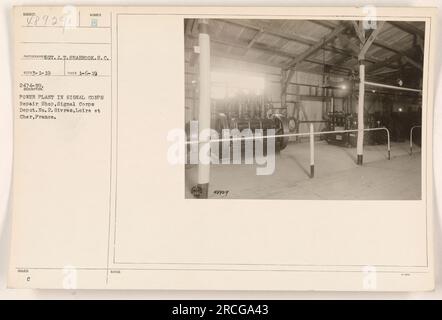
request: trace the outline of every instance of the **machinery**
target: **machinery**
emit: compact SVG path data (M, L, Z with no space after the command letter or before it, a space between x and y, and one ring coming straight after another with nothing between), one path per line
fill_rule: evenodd
M249 130L254 134L257 129L262 129L264 138L270 129L275 130L275 135L281 135L289 133L288 121L286 116L280 112L281 108L274 108L272 104L263 95L247 94L242 94L232 98L214 100L212 107L212 122L211 127L218 132L220 138L224 129L230 132L236 128L240 132L245 132L242 130ZM278 137L275 141L275 147L276 151L281 151L287 146L289 137ZM264 152L266 152L266 139L264 139ZM244 142L243 140L241 150L244 151ZM223 156L220 147L220 157Z
M357 124L358 118L357 113L329 112L328 115L328 121L323 131L334 131L353 130L357 130L358 126ZM357 141L357 132L350 132L346 133L326 134L322 135L322 139L327 141L330 144L346 147L356 147ZM370 131L364 133L364 143L368 145L385 144L387 139L384 132L380 131ZM366 118L365 128L376 128L383 127L383 123L381 115L378 113L371 113L366 115L365 120Z
M334 131L353 130L357 129L357 114L351 112L352 108L352 92L354 85L354 81L344 81L334 82L327 79L325 87L332 90L332 96L329 102L324 104L323 112L323 118L326 122L325 127L322 131ZM344 133L340 132L335 134L324 134L320 136L321 139L327 141L327 143L344 147L355 147L357 142L357 132ZM342 111L336 111L334 104L335 98L342 98L344 102L343 103Z
M328 87L333 90L333 95L330 100L330 103L326 104L324 110L326 125L322 131L333 131L358 130L358 114L353 112L353 105L356 98L353 93L355 85L354 80L348 80L350 81L332 82L328 81ZM350 132L346 133L325 134L320 137L330 144L346 147L356 147L357 143L357 132ZM374 128L387 127L392 122L387 119L383 113L375 111L370 112L366 110L364 117L364 128ZM364 133L364 144L371 145L384 144L388 141L384 131L368 131ZM334 107L334 102L335 98L342 98L341 111L336 111Z
M325 128L321 131L337 131L350 130L357 129L357 114L340 112L328 112L328 121ZM326 141L330 144L347 147L355 147L357 140L357 132L341 133L340 132L335 134L325 134L320 137Z

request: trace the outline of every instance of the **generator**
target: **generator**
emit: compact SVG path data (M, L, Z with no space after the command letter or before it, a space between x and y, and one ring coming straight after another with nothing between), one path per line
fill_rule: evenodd
M330 112L326 115L328 120L325 127L322 131L335 131L352 130L357 129L357 114L352 113L336 112ZM321 139L326 141L327 143L339 146L346 147L355 147L357 142L357 132L339 133L330 133L321 135Z
M328 121L326 123L326 127L321 131L333 131L356 130L358 129L358 113L329 112L327 116ZM321 139L327 141L327 143L343 147L356 147L357 143L357 132L349 132L345 133L330 133L321 135ZM370 131L364 132L364 144L369 145L384 144L388 141L384 131L378 130L380 131ZM365 128L381 128L383 123L381 115L377 113L374 113L365 115Z
M284 135L290 133L288 119L284 112L287 108L275 108L272 102L268 101L264 96L253 94L250 95L242 94L234 97L223 99L213 99L211 109L211 129L216 131L219 138L233 138L237 139L245 136L254 135L258 129L262 130L263 137L259 142L263 141L263 155L267 154L267 136L271 133L276 136ZM289 136L275 137L275 151L278 152L286 148L289 140ZM238 147L238 143L230 141L229 152L231 159L234 153L234 148ZM223 142L219 142L219 159L227 157L223 152ZM245 151L246 141L243 139L239 145L241 146L241 157L245 157ZM185 126L187 138L191 136L190 127L190 121ZM255 147L258 141L253 139L252 142L248 141L248 143L253 143L253 154L255 154ZM190 144L187 148L187 152L190 152ZM198 139L194 135L193 140ZM228 132L227 137L224 132ZM270 131L274 129L274 133Z
M230 138L235 138L231 131L237 130L235 134L247 132L254 135L259 128L263 133L263 140L264 154L266 154L267 139L265 137L269 134L269 130L273 129L276 136L280 135L289 134L289 126L287 116L281 112L284 108L274 108L271 102L261 95L243 95L232 98L213 101L212 110L212 118L211 125L212 129L216 130L219 136L225 138L222 134L224 130L228 130ZM275 137L275 150L278 152L286 148L290 137ZM246 142L241 141L241 150L243 156ZM230 155L232 157L234 144L232 140L230 144ZM220 142L220 159L224 156L222 153L222 142ZM253 140L253 152L255 153L256 140Z

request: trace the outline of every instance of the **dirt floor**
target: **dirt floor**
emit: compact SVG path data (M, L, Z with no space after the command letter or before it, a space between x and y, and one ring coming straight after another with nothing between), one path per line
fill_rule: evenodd
M313 200L319 199L350 200L417 200L421 198L421 155L419 146L413 146L413 155L409 154L409 142L391 144L391 160L387 159L386 145L364 146L364 166L356 166L356 149L335 146L319 140L315 145L315 178L310 178L310 162L309 143L291 143L282 151L276 155L275 170L272 175L256 175L256 165L237 164L211 165L211 174L209 188L209 198L246 199L284 199ZM193 198L190 190L197 182L197 165L188 165L186 169L186 183L185 192L186 198ZM218 191L228 191L227 195Z

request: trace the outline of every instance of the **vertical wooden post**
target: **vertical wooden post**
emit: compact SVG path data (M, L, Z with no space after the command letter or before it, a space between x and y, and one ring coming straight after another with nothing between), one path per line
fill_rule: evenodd
M382 28L386 21L379 21L376 28L370 35L367 39L366 37L363 23L362 20L359 24L359 28L355 28L361 41L360 52L358 56L359 64L359 74L360 78L359 89L358 114L358 128L357 151L357 164L362 166L363 162L363 151L364 129L364 109L365 87L365 56L368 50L380 32Z
M359 37L361 41L360 48L361 48L360 52L358 56L359 66L359 75L358 110L358 124L357 147L357 164L362 166L363 162L363 154L364 132L364 111L365 89L365 66L364 61L365 57L365 53L370 45L369 43L367 46L365 32L363 21L359 21L359 27L357 31Z
M357 164L362 166L363 162L363 154L364 132L364 110L365 88L365 68L364 61L360 59L359 64L359 73L360 77L359 88L358 113L358 124L357 147Z
M210 135L209 131L211 124L211 110L210 89L211 85L210 76L210 39L207 19L199 19L199 48L200 52L199 57L199 109L198 117L199 125L199 139L205 141L210 139ZM198 180L199 198L208 198L208 193L210 174L210 163L201 162L201 153L199 154L198 175ZM208 152L208 156L210 160L210 142L200 142L199 146Z
M310 140L310 178L313 178L314 176L314 133L314 128L313 123L310 123L310 136L309 134Z

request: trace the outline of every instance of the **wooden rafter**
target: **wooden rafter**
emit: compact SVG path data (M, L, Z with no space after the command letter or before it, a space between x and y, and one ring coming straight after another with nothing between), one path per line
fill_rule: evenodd
M271 47L259 42L254 42L250 48L249 43L229 40L225 40L212 37L211 40L212 43L224 46L228 48L239 48L245 50L245 51L251 49L272 55L275 55L293 60L299 56L288 53L287 51L282 51L277 48ZM351 68L342 67L337 64L333 63L325 63L325 65L329 66L333 68L338 68L342 70L351 71ZM323 61L317 59L309 58L303 61L307 62L320 65L324 65Z
M377 24L377 28L373 31L366 41L364 42L359 54L358 58L361 60L361 59L365 59L365 56L368 50L373 43L380 32L385 22L383 21L379 21Z
M379 47L403 56L405 61L416 68L422 71L422 64L418 62L412 57L403 51L395 48L384 41L379 39L376 39L372 44ZM356 32L359 38L360 37L361 39L361 31L362 25L360 21L359 25L356 21L352 21L352 23ZM415 27L407 23L407 24L402 23L401 25L403 28L406 24L406 26L415 28ZM388 21L388 23L392 24L396 23L397 25L397 20L396 22ZM418 29L421 33L422 35L422 30ZM419 33L419 31L415 30L414 31Z
M417 46L419 48L421 56L425 55L424 54L424 42L422 38L415 36L414 40L415 46Z
M238 55L228 53L224 53L217 51L213 50L211 53L213 57L223 58L231 60L234 60L241 61L249 63L256 64L282 69L286 66L285 65L280 63L264 61L260 59L253 58L240 56ZM312 70L301 67L298 67L297 70L303 72L305 72L319 75L323 73L316 72ZM337 71L339 70L333 71L333 69L331 73L332 73L336 75L342 75L342 72ZM185 50L192 50L189 48Z
M344 24L339 24L328 34L320 41L319 41L294 59L290 62L287 68L291 69L288 74L286 79L284 81L284 85L281 92L285 93L288 85L295 71L295 66L316 52L320 49L326 44L334 39L348 27Z
M191 34L195 35L198 34L198 29L199 25L198 23L198 19L192 19L193 21L192 27Z
M323 39L319 41L294 59L289 63L288 68L292 68L293 67L297 64L301 62L319 50L326 44L332 40L346 29L345 25L341 24L336 27L333 31L326 35Z
M247 48L251 48L255 42L257 42L262 35L263 34L263 30L262 29L258 31L257 31L253 38L250 40L247 46Z
M300 35L292 33L288 34L280 31L279 30L275 30L258 22L249 22L242 20L236 20L218 19L218 21L225 23L250 29L254 30L258 32L261 31L264 33L271 35L288 40L300 43L307 45L312 45L317 42L313 39Z
M352 20L351 23L353 26L355 32L361 43L364 43L365 41L365 36L362 26L361 28L361 24L356 21Z
M341 34L337 36L344 47L348 47L353 53L356 57L359 53L359 46L358 46L352 42L351 41L348 37L343 34Z
M257 47L259 46L258 41L262 34L267 34L287 40L312 46L318 43L318 41L308 37L297 35L293 33L287 34L258 22L259 21L232 20L218 19L218 21L236 26L238 26L256 31L255 35L249 43L248 48L254 47L254 44L257 43ZM344 57L340 60L346 61L350 58L357 58L360 49L349 40L348 41L344 41L352 47L346 50L332 46L329 43L322 47L322 49L340 54ZM372 56L366 56L366 61L373 63L381 62L381 60ZM287 57L286 52L276 52L275 50L274 54ZM335 63L330 65L333 67L339 67L339 64ZM335 25L331 23L326 23L327 26ZM318 64L318 61L307 61L314 63ZM268 50L267 53L272 54ZM357 52L354 51L358 48Z
M193 20L195 19L186 19L184 20L185 22L185 31L186 35L191 35L192 31Z
M375 71L384 67L391 67L392 64L400 60L401 59L401 55L397 54L394 55L382 61L372 65L366 67L366 71L367 73L371 73Z
M407 62L411 65L422 71L422 64L414 60L414 59L411 55L406 52L402 50L397 49L393 47L384 41L377 39L374 43L384 48L402 56L406 62Z
M309 46L315 45L319 41L316 39L314 39L297 34L293 33L288 34L274 29L264 25L258 22L246 22L242 20L233 20L217 19L220 21L229 24L246 28L257 31L261 31L262 33L274 36L282 39L299 43ZM352 56L353 54L352 52L343 49L328 45L323 48L328 51L348 56Z
M409 23L404 21L389 21L388 23L412 35L416 35L423 39L425 37L425 33L424 31Z
M226 59L242 61L242 62L246 62L254 64L258 64L271 67L278 68L282 68L284 64L273 62L264 61L260 59L253 58L241 56L235 54L219 52L218 50L212 50L211 53L214 57L224 58Z
M311 19L313 20L308 20L308 21L317 25L319 25L326 28L333 29L336 27L336 24L332 23L332 22L325 20L321 20Z
M346 29L346 25L338 25L333 31L328 34L320 41L319 41L294 59L293 60L288 66L288 68L292 68L319 50L326 44L332 40Z

